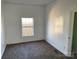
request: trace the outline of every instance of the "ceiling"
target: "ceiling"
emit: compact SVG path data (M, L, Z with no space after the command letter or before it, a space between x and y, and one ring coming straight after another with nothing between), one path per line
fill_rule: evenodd
M55 0L5 0L5 2L10 3L23 4L36 5L46 5L54 1Z

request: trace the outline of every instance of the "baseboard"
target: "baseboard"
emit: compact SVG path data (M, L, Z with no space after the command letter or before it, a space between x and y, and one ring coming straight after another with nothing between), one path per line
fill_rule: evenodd
M44 41L46 40L41 39L43 40L36 40L32 41L22 42L15 43L7 44L8 45L12 45L21 44L28 43L35 42Z
M1 59L2 59L2 57L5 51L6 47L6 44L2 51L1 55Z
M72 56L67 54L67 53L60 50L56 47L54 46L56 45L51 43L47 40L45 41L53 47L60 52L65 56L68 57L72 57Z

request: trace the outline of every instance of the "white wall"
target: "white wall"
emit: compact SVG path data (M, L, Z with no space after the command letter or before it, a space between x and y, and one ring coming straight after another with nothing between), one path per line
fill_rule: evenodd
M5 19L4 21L5 17L4 19L5 15L5 4L3 3L1 3L1 58L4 52L6 47L5 36L5 25L4 23Z
M5 19L6 28L7 32L6 30L6 43L9 44L18 43L22 42L26 42L31 41L40 40L44 39L44 35L45 37L44 32L44 26L45 28L44 23L44 10L43 6L33 5L26 5L14 4L6 3L6 13L5 17L6 21ZM22 37L21 30L21 24L20 20L21 22L21 17L34 17L34 36L28 37Z
M69 41L68 38L70 36L70 32L71 28L70 27L72 26L69 26L70 24L71 19L70 16L71 13L76 10L76 0L55 0L54 2L46 6L46 30L47 28L46 33L45 32L45 18L44 20L45 14L45 7L36 5L24 5L16 4L6 3L6 6L4 10L6 10L5 15L5 22L4 20L5 24L6 36L5 34L6 38L6 43L9 44L24 42L39 40L43 39L45 38L45 33L46 35L47 39L46 40L52 45L67 56L68 56L72 53L70 53L71 49L69 49L71 44L69 44L71 39ZM22 37L21 32L21 21L20 23L21 17L34 17L34 25L35 25L34 27L35 35L30 37ZM58 34L54 33L53 29L56 27L53 27L53 26L55 22L54 20L56 20L56 18L60 17L58 16L62 16L63 20L63 32L60 34Z
M60 51L67 56L70 56L71 54L71 39L72 41L71 37L72 38L70 34L71 34L71 29L72 31L70 24L74 24L70 22L72 21L71 17L71 13L75 11L76 11L76 3L77 5L76 0L55 0L54 2L46 6L46 21L47 19L46 24L46 30L47 28L46 33L46 38L47 42L48 42ZM63 28L62 32L58 33L57 34L54 30L55 28L55 21L56 23L59 19L59 17L61 17L63 22L63 24L62 28ZM70 37L70 39L67 38Z

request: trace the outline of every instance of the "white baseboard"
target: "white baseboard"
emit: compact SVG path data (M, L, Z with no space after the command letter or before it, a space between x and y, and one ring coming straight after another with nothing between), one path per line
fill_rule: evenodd
M29 40L25 41L15 42L7 43L8 45L13 44L21 43L28 42L36 41L45 40L43 39L39 39L35 40Z
M1 52L1 59L5 51L6 47L6 44L5 47L4 47L2 51L1 49L2 54Z
M52 43L48 40L45 41L48 42L48 43L59 51L67 57L71 57L71 55L67 53L67 50L66 52L61 50L57 48L55 44Z

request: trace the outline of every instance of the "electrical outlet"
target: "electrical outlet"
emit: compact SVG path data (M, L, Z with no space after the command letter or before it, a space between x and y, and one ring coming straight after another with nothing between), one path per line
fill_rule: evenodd
M70 37L67 38L70 39Z

